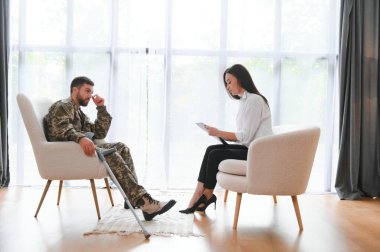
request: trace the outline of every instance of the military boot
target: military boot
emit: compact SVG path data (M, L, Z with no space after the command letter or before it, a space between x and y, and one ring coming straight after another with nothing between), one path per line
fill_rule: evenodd
M167 202L164 202L158 201L154 199L147 193L146 193L138 200L136 206L140 208L143 212L144 220L148 221L152 220L156 215L162 214L166 212L176 204L176 200L171 200Z

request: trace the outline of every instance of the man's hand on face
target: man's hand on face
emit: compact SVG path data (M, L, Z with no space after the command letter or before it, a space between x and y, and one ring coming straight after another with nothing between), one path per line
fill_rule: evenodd
M104 99L98 95L94 95L93 94L92 99L96 106L104 106Z
M87 156L93 156L95 153L95 145L89 138L85 137L84 137L80 139L79 143L84 152Z

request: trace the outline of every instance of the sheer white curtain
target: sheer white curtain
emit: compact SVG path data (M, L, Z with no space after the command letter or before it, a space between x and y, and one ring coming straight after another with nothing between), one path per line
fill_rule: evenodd
M10 99L10 147L12 184L34 185L42 183L37 171L28 139L15 102L15 95L19 92L24 92L34 97L49 97L52 101L69 96L69 84L73 77L84 74L95 81L95 92L104 97L108 108L114 118L107 140L125 142L131 149L141 183L150 188L166 188L175 189L192 188L195 184L203 153L207 145L215 143L214 139L209 137L193 123L200 121L228 130L234 131L237 102L229 99L224 89L222 75L225 68L236 63L241 63L249 69L259 90L268 98L273 116L274 124L315 124L321 127L322 135L308 190L313 191L329 191L331 187L331 178L334 173L333 146L334 104L334 94L337 52L336 48L337 34L338 6L335 0L290 1L270 0L212 0L208 1L160 0L20 0L11 2L12 59ZM83 110L91 117L95 118L95 109L92 104Z

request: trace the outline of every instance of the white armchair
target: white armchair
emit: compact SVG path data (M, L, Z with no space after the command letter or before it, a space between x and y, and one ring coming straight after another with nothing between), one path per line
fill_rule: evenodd
M219 171L217 175L217 180L221 187L226 188L225 201L227 200L228 189L237 193L235 213L233 229L237 229L242 193L261 195L272 195L276 204L276 195L286 195L291 196L300 230L304 230L298 204L297 196L305 192L308 183L316 151L321 130L317 127L296 128L287 126L285 127L278 126L274 128L274 135L263 137L253 141L249 147L247 161L229 159L222 161L219 165Z
M91 184L94 199L98 218L101 219L100 215L95 186L94 179L104 179L112 206L114 206L111 192L107 178L108 174L105 167L99 160L97 156L89 157L84 154L79 144L72 142L47 142L43 128L43 116L47 114L49 108L52 103L48 101L35 101L33 105L31 101L25 94L17 94L17 101L27 132L31 142L35 158L41 178L48 180L35 214L36 218L50 185L53 180L59 180L59 185L57 205L59 205L62 188L63 180L70 180L89 179Z

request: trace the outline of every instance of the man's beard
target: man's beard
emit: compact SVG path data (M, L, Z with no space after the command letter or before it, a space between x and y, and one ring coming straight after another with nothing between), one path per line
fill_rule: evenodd
M80 105L83 106L87 106L90 100L91 99L88 99L86 100L82 98L82 95L81 97L79 93L77 96L77 100Z

